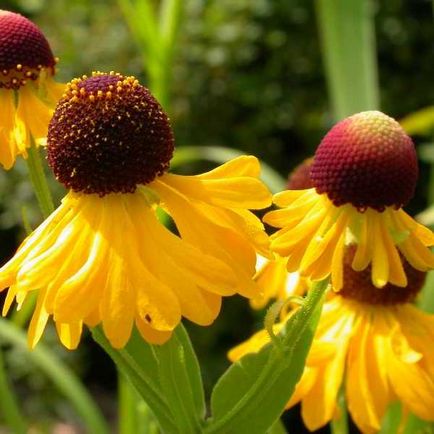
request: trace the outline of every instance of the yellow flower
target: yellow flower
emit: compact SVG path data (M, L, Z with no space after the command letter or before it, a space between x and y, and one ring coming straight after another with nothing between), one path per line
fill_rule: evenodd
M307 283L306 279L301 279L298 272L288 273L286 267L286 259L279 257L273 260L268 260L258 255L257 264L257 271L255 276L255 280L261 291L260 294L250 300L251 307L255 309L262 309L268 304L271 299L284 300L291 296L302 295L307 291Z
M389 282L400 287L406 286L407 282L400 257L400 253L418 270L425 271L434 268L434 254L426 247L434 244L434 236L431 231L414 221L402 208L412 197L418 173L416 154L412 142L395 120L379 112L371 111L357 114L342 121L333 127L320 144L315 155L311 170L311 179L315 188L298 191L287 190L274 196L274 203L282 209L266 213L264 222L281 229L272 236L271 250L288 259L287 267L290 272L297 271L315 281L324 279L331 274L333 285L336 291L342 287L342 261L345 244L354 243L358 246L352 265L354 270L360 271L372 264L372 281L379 289Z
M33 348L41 336L49 317L53 316L62 344L71 349L78 345L83 324L92 327L101 323L106 336L114 347L123 347L128 340L134 323L146 341L163 344L183 317L201 325L209 325L218 315L222 297L238 293L247 297L255 296L258 290L252 279L255 271L256 251L267 256L268 240L261 222L248 210L266 207L271 203L271 194L258 178L260 168L256 157L242 156L202 175L184 176L166 173L174 148L174 139L168 119L153 96L132 77L110 74L94 73L92 77L72 80L58 105L50 124L47 140L48 161L57 179L70 189L59 208L25 240L13 258L0 269L0 288L10 287L3 311L4 316L15 298L20 307L30 291L39 290L37 304L29 329L29 344ZM172 216L180 236L171 233L158 219L157 212L162 210Z
M47 40L37 26L23 16L12 12L0 10L0 117L1 121L0 130L0 163L6 169L10 169L13 165L18 154L27 157L27 149L31 143L31 136L38 145L46 137L48 124L52 113L53 106L63 93L64 85L55 83L54 78L56 61Z
M255 309L261 309L265 307L271 299L275 299L283 301L287 300L291 296L301 296L307 291L308 285L307 279L301 278L298 272L288 273L286 266L287 260L277 255L272 261L258 255L256 267L257 271L255 276L255 280L261 290L260 294L250 300L251 307ZM308 158L294 168L294 169L289 175L287 185L288 189L297 190L313 187L309 176L313 158Z
M356 272L350 267L354 250L351 255L345 255L344 286L339 293L331 294L324 305L318 328L307 359L306 367L293 395L288 403L287 409L301 401L303 421L310 430L316 430L337 416L337 399L340 388L344 385L347 405L352 418L362 432L368 434L377 433L389 404L397 400L401 402L404 411L409 411L426 420L434 421L434 352L432 344L434 337L434 316L424 313L410 303L423 284L425 275L403 262L409 283L407 287L401 288L388 284L381 291L373 286L369 275L370 271ZM269 341L267 332L263 330L229 352L229 358L234 361L246 354L257 351ZM276 334L282 328L283 322L275 325Z

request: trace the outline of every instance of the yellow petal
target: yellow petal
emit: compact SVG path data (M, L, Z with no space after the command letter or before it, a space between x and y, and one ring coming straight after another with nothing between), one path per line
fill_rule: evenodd
M198 200L215 206L227 208L242 208L259 209L267 207L271 204L271 194L264 184L259 179L251 177L236 177L213 179L205 179L200 177L190 176L184 176L167 174L159 179L159 182L163 182L181 192L191 200Z
M48 129L48 125L50 121L53 110L47 107L37 96L31 84L26 85L19 89L19 95L17 111L17 116L30 131L32 135L35 139L46 137ZM27 148L30 144L28 142L26 146Z
M198 175L198 178L203 179L215 179L224 178L239 177L244 176L257 178L260 174L260 167L259 160L254 156L250 156L242 155L231 160L204 174Z

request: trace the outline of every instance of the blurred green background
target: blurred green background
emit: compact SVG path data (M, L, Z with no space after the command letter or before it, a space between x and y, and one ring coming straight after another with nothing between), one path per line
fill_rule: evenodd
M165 71L168 96L163 98L174 128L177 146L226 147L257 156L284 177L302 160L311 155L335 117L327 87L324 64L324 50L321 40L315 3L303 0L184 0L169 71ZM148 60L138 39L133 34L121 7L124 1L94 0L36 0L2 1L0 7L21 13L39 25L49 41L56 56L60 57L58 79L65 82L76 76L97 71L115 71L134 76L152 88L153 79L144 65ZM398 119L434 103L434 89L432 83L434 59L433 40L433 3L429 0L390 0L372 2L369 7L374 15L381 110ZM13 348L7 354L7 367L24 411L32 422L35 432L83 432L78 418L71 406L44 375L32 364L22 350ZM228 365L225 354L229 348L248 336L261 324L263 313L252 312L244 299L234 297L225 301L222 314L211 328L203 328L187 325L202 365L207 391ZM103 409L106 418L116 424L116 374L111 362L87 335L76 352L62 350L53 330L44 339L61 358L78 373ZM0 251L3 259L9 258L24 235L21 220L23 205L34 228L41 220L23 162L19 162L12 172L0 171ZM415 214L428 206L430 164L421 162L421 183L409 210ZM194 173L211 167L211 163L186 163L175 168L186 173ZM426 151L431 136L429 130L414 138L417 146ZM294 433L303 432L295 409L287 417ZM63 195L63 189L52 180L51 184L57 203ZM60 420L69 425L59 425Z

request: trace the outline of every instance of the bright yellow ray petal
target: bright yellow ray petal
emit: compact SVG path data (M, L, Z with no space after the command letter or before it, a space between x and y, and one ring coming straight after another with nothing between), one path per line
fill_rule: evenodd
M252 177L258 178L260 174L260 167L259 160L254 156L242 155L227 162L221 165L210 171L196 176L201 179L207 180L223 178L239 177L243 176Z
M360 226L359 237L357 241L357 248L352 263L352 268L356 271L362 271L368 266L372 259L372 248L373 244L372 239L372 223L371 214L368 209L365 214L361 215L357 213L352 219L360 219Z
M10 169L13 165L16 157L19 153L15 139L14 128L15 130L15 108L13 91L9 90L0 89L0 117L1 121L0 128L0 162L6 170Z
M215 206L227 208L241 208L260 209L271 205L271 194L264 184L259 179L252 177L237 177L213 179L204 179L199 177L189 176L183 176L170 174L166 174L159 179L159 182L163 182L181 192L191 200L198 200Z
M315 189L311 189L303 190L287 190L277 193L273 197L273 203L277 206L282 208L290 206L298 199L302 197L306 200L310 199L313 194L314 198L316 194Z
M389 344L387 347L387 362L390 382L396 394L414 414L423 419L430 420L434 420L434 415L432 410L434 407L434 381L420 365L414 356L414 352L409 348L406 353L402 352L408 343L405 339L404 335L400 334L398 321L392 330L394 331L389 338Z
M219 259L231 267L237 279L237 284L233 287L233 291L237 291L244 296L251 297L258 293L259 289L251 279L255 272L256 255L253 246L246 242L244 238L238 233L231 229L220 226L209 220L212 216L205 217L200 210L191 203L185 197L175 190L170 188L166 184L154 182L153 187L161 197L174 220L179 231L183 239L189 243L199 248L204 253ZM190 223L195 222L194 226Z
M377 431L380 429L382 418L387 408L388 402L387 388L384 389L384 379L379 374L379 368L372 344L371 338L375 331L369 322L368 315L362 315L354 328L352 340L350 346L347 365L346 393L349 410L353 419L359 427Z
M59 338L62 343L68 350L73 350L77 348L79 343L82 331L82 323L80 322L70 323L66 323L56 322L56 327Z
M152 344L156 344L161 345L165 343L171 337L172 333L171 331L159 331L154 329L145 321L138 317L136 317L135 322L137 328L143 338L148 342Z
M389 279L389 262L388 253L384 244L383 239L381 228L381 216L376 215L373 219L373 235L374 239L372 261L372 281L375 286L379 288L384 287L387 283Z
M44 307L45 303L45 291L41 290L38 295L36 306L29 326L28 333L28 344L31 349L33 349L41 338L44 331L49 318L49 314L46 311Z
M30 131L32 135L35 139L46 137L51 116L53 111L49 108L39 99L30 83L29 85L24 86L20 89L17 110L17 116L21 121ZM28 147L29 143L25 145Z

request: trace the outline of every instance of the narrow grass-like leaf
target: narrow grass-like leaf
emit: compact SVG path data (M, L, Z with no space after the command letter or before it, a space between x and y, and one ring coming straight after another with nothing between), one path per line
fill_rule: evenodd
M318 23L320 31L325 69L335 120L339 120L354 113L379 108L379 94L373 10L371 1L365 0L316 0Z
M277 346L271 343L262 348L258 353L247 355L232 365L219 380L212 393L211 402L212 417L208 423L204 433L247 434L261 434L267 431L280 416L304 370L305 360L309 350L319 318L322 306L323 296L328 283L327 280L314 284L308 295L304 304L287 322L281 335L281 345Z
M18 403L6 374L6 367L4 363L2 350L0 348L0 414L1 412L10 430L15 434L25 434L28 432L27 425L19 407Z
M0 339L9 343L15 347L23 351L23 356L33 363L48 377L73 405L86 426L88 432L96 434L108 434L110 431L100 411L80 381L72 371L42 343L39 343L37 347L32 351L28 351L26 333L13 324L6 320L0 318Z

